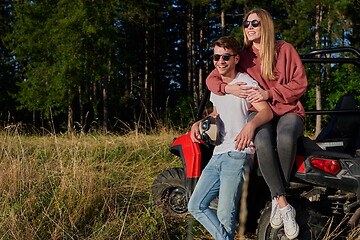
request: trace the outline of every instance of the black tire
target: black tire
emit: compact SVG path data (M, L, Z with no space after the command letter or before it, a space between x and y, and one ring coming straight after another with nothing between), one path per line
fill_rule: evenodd
M177 217L182 217L187 211L187 202L185 183L185 176L183 168L174 168L165 171L158 175L157 179L153 182L152 189L152 193L154 200L155 204L161 207L164 211L172 216Z
M329 217L324 215L319 212L316 206L305 199L299 199L290 203L295 207L296 211L296 220L299 225L300 231L299 236L295 239L302 240L323 239L327 227L326 224ZM258 227L256 231L257 237L258 240L278 240L287 239L283 227L279 229L273 229L270 224L271 202L268 202L265 207L261 212L261 216L258 222Z

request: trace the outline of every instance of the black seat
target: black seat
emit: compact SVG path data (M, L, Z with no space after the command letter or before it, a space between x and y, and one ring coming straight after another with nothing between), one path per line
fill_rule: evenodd
M356 149L360 149L360 112L356 113L334 113L330 121L324 128L321 132L316 139L317 142L334 142L338 141L343 142L343 146L334 147L330 149L332 150L339 151L351 154L355 154ZM335 110L354 110L358 109L356 99L351 95L343 95L339 100L336 105Z

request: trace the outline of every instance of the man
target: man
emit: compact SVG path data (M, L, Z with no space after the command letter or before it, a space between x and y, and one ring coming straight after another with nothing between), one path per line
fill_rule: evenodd
M267 103L263 101L251 104L244 98L239 98L229 94L220 96L211 93L210 100L213 104L213 111L209 115L217 118L220 123L220 136L221 142L215 146L212 158L204 169L200 178L190 199L188 206L189 211L210 233L217 240L232 240L234 237L238 203L240 198L244 172L244 166L252 164L254 152L252 144L255 129L263 124L268 122L273 118L273 114ZM238 82L246 82L248 86L258 87L257 82L247 75L237 71L236 66L240 58L238 54L240 47L236 39L232 37L222 37L213 43L213 62L215 67L219 72L223 81L228 84L234 84ZM193 142L199 143L199 127L201 120L192 125L190 136ZM210 202L217 196L219 196L217 215L209 208ZM254 118L248 122L248 110L252 105L258 112Z

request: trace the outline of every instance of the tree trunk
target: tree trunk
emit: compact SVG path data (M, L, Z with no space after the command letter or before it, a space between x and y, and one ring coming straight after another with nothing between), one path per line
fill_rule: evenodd
M33 113L32 116L33 123L33 127L36 127L36 112L35 111L31 112ZM8 117L8 123L10 123L10 117Z
M328 14L327 21L327 29L326 46L328 48L330 48L332 44L331 45L332 31L331 32L332 21L330 15L331 7L329 4L327 7ZM329 64L324 64L325 78L326 83L328 83L332 80L330 79L331 73L331 65ZM325 55L327 58L331 58L331 54L329 53ZM320 132L319 133L320 135Z
M193 91L192 89L193 95L193 100L195 104L196 107L198 107L199 99L199 87L198 89L199 82L197 78L196 77L196 52L197 52L195 48L196 48L195 39L195 28L194 26L195 22L195 18L194 11L195 13L194 7L192 7L191 22L192 22L191 27L191 59L192 65L191 69L192 73L191 72L192 80L192 85Z
M106 133L107 133L108 127L108 115L109 117L108 108L108 85L109 77L104 77L104 81L103 82L104 84L102 93L103 97L103 132Z
M330 14L329 14L328 14L327 23L327 48L330 48L332 44L332 31L331 33L332 22L333 22L330 16ZM328 6L328 13L331 13L330 12L331 10L331 6ZM330 57L330 53L329 55L326 57Z
M223 9L221 9L221 23L222 35L223 37L226 33L225 24L225 10Z
M111 75L110 75L112 63L111 60L111 48L109 51L108 70L108 76L106 77L104 77L103 92L103 132L106 134L108 130L109 115L108 94L108 86L111 80Z
M152 76L151 87L150 91L152 112L156 113L160 105L160 100L161 102L163 98L162 95L164 91L163 91L161 82L157 84L160 80L157 69L154 63L152 61L152 72L151 70ZM156 59L156 46L157 48L156 42L157 44L156 37L156 33L152 31L152 42L153 40L152 49L152 54L151 52L152 59ZM154 24L156 24L155 22L154 20Z
M320 25L322 21L323 14L322 13L322 5L317 5L316 8L316 14L315 33L315 44L317 49L321 48L320 39ZM319 72L318 78L316 83L316 87L315 92L316 90L316 109L318 110L322 110L321 97L321 68L318 64L316 67L318 74ZM317 137L321 131L321 126L322 116L317 114L316 118L315 137Z
M191 94L192 86L192 77L193 79L192 73L192 69L193 65L192 60L192 42L193 34L192 36L193 17L193 6L191 5L188 9L187 29L186 37L187 47L187 72L188 70L187 77L187 87L186 91L188 94L189 95Z
M147 29L145 32L145 52L144 76L144 104L146 108L150 107L149 100L149 92L150 87L149 80L149 32Z
M68 89L68 125L67 123L68 134L71 136L73 136L74 132L73 123L73 112L71 96L71 89Z
M96 81L92 81L91 86L92 84L92 94L90 96L90 101L92 105L93 111L93 121L97 121L98 119L98 98L97 94L98 90Z
M211 61L205 61L205 72L207 76L210 72L211 66L213 66L213 62ZM205 46L206 44L205 49L209 49L210 48L210 44L209 41L206 41Z
M152 106L151 91L152 86L151 79L150 56L149 58L150 47L150 43L149 45L150 39L150 34L149 30L146 29L145 34L145 67L144 71L145 69L144 90L144 106L143 104L145 115L145 119L144 124L146 129L148 121L150 125L149 111L151 113Z
M82 100L83 95L82 91L81 86L78 86L79 101L80 123L82 130L84 129L84 121L85 123L84 116L84 106Z
M199 51L199 68L198 75L199 80L198 81L199 97L201 100L203 91L203 87L205 84L203 82L203 74L204 62L202 48L204 47L203 44L203 28L200 28L199 37L200 38L199 43L200 46Z

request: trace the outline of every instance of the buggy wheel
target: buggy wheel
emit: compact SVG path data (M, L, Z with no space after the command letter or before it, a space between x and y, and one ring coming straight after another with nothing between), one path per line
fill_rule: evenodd
M156 205L161 206L164 211L169 214L176 217L180 217L184 215L187 211L187 202L185 183L185 176L183 168L174 168L165 171L159 175L153 183L152 188L152 194Z

